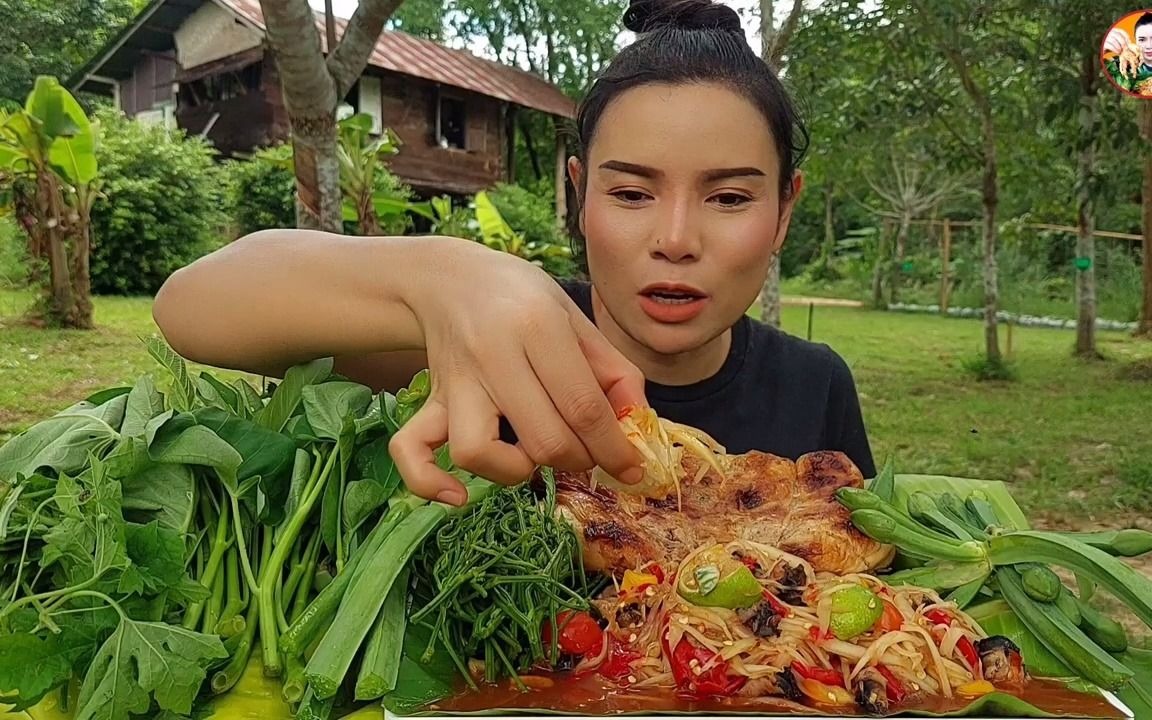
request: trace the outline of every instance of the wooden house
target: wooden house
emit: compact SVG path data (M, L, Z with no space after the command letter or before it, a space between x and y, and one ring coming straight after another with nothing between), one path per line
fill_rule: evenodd
M258 0L153 0L127 27L67 81L72 90L108 94L125 113L140 120L166 123L206 137L224 154L234 155L289 138L289 120L283 104L277 67L265 39L263 19ZM517 112L542 112L560 121L574 117L574 103L556 87L534 74L400 32L386 30L379 38L362 77L344 100L351 110L371 114L378 128L390 128L403 142L400 153L389 161L392 171L422 195L446 193L454 195L471 194L512 178ZM554 141L547 150L558 174L563 172L563 144ZM558 195L557 212L563 214L564 196ZM343 33L344 20L337 20L337 36ZM317 22L323 39L323 16L318 13Z

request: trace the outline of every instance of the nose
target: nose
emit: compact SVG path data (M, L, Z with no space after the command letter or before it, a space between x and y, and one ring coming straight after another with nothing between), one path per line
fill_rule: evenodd
M692 262L699 259L701 251L701 234L699 224L699 212L688 197L668 201L660 211L650 242L650 257L675 263Z

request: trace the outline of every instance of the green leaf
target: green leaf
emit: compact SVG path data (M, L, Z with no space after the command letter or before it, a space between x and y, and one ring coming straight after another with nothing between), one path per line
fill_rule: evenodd
M148 712L154 699L161 710L187 714L192 710L193 701L206 677L206 669L211 661L228 657L219 637L210 636L162 623L138 622L123 617L117 630L111 635L98 652L81 687L75 720L129 720L131 715Z
M121 395L126 395L131 391L131 387L114 387L98 391L86 398L86 401L92 405L97 406L101 405Z
M25 112L37 121L41 131L50 142L58 137L73 135L78 129L70 116L66 111L63 97L66 92L55 78L40 75L36 81L33 89L25 101Z
M76 99L66 89L59 87L61 109L67 118L66 127L67 132L61 132L52 144L49 154L50 162L55 170L75 186L85 186L96 180L98 173L96 150L96 135L90 122Z
M164 400L150 375L144 375L139 378L128 394L124 418L120 431L121 435L127 437L136 437L144 434L148 421L164 411Z
M124 418L128 398L126 394L122 393L114 396L99 404L93 403L87 400L76 403L63 411L58 415L87 415L101 420L116 432L120 430Z
M122 503L125 520L146 524L153 521L182 535L190 531L194 512L194 500L195 478L191 468L182 464L160 463L150 463L147 467L121 480L123 497Z
M155 337L147 337L145 341L146 347L150 355L163 367L167 370L171 380L171 396L169 400L169 407L176 410L186 411L193 408L197 395L193 384L188 374L186 364L183 359L170 348L162 339Z
M476 210L476 216L484 242L489 246L503 248L514 239L515 233L502 216L485 191L476 193L474 199Z
M184 576L185 552L183 539L177 531L162 526L156 520L145 525L127 524L125 531L126 552L131 564L122 575L119 589L120 593L148 595L158 593L179 583Z
M195 423L190 415L182 414L169 418L157 429L150 441L148 452L153 462L198 465L210 467L215 470L219 478L231 494L239 494L238 470L244 459L236 449L209 428Z
M370 405L373 396L370 388L357 383L341 381L335 381L316 385L305 386L302 390L302 398L306 416L313 431L317 436L325 440L338 441L344 429L344 423L347 418L354 421L364 415Z
M296 446L290 437L263 427L253 422L214 408L204 408L195 411L191 414L197 423L210 428L240 454L242 461L237 470L237 480L241 483L252 478L260 478L259 486L265 498L258 520L265 523L276 524L283 515L283 508L289 487L283 481L290 470L294 461Z
M386 695L383 700L384 707L392 713L403 714L418 710L430 703L443 699L454 692L459 675L449 655L437 643L428 661L424 661L423 657L431 638L431 631L427 625L409 623L405 633L403 650L394 690Z
M255 421L262 426L276 432L281 432L287 424L289 419L296 413L302 401L302 392L305 387L324 382L332 374L333 358L322 358L303 365L298 365L288 369L283 380L273 393L269 401L255 417Z
M4 634L0 642L0 706L12 705L15 712L34 706L50 691L66 682L71 675L72 669L68 648L61 643L55 634L44 637L24 633Z
M53 501L64 518L44 535L45 544L40 562L45 568L58 562L69 584L76 584L101 576L108 570L127 567L128 562L125 546L125 526L121 513L121 489L119 483L108 476L101 461L94 460L90 471L75 479L67 475L61 476L58 481Z
M29 476L44 468L50 468L58 473L77 473L86 467L90 453L100 455L115 442L117 435L115 430L99 418L86 414L60 414L36 424L0 447L0 482L10 482L20 475Z
M1131 648L1116 656L1121 662L1135 673L1130 685L1115 693L1133 712L1135 718L1152 718L1152 650Z

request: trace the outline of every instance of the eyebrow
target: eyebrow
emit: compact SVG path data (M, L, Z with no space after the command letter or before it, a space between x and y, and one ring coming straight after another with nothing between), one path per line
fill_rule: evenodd
M663 172L656 168L629 162L614 160L608 160L599 165L600 169L621 172L647 178L656 178L662 176ZM737 177L763 177L767 174L758 168L750 166L742 167L720 168L707 170L703 174L704 181L710 182Z

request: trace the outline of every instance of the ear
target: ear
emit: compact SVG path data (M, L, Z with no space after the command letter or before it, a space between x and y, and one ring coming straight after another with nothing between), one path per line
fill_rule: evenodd
M569 178L575 190L575 194L577 205L576 211L578 212L578 225L582 234L584 230L584 167L580 159L575 156L569 156L567 163L567 170Z
M791 193L787 199L781 199L777 231L772 248L772 254L778 253L784 244L794 209L804 185L804 178L801 170L795 170L790 185Z

